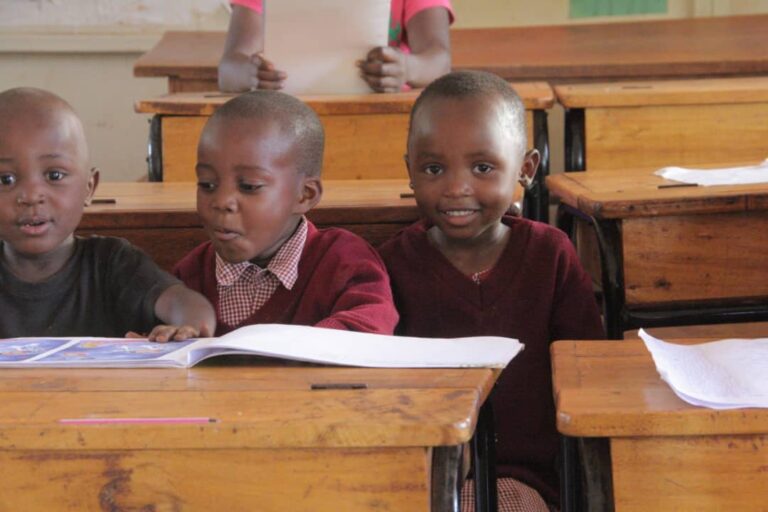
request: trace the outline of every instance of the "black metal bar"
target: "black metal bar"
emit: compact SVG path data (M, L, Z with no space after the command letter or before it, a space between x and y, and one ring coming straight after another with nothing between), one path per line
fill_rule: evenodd
M580 484L579 479L577 445L577 440L571 437L562 435L561 440L560 460L561 470L560 480L561 512L577 512L580 510L579 491Z
M565 172L585 171L586 167L586 150L584 109L566 109L565 114Z
M534 178L531 188L526 191L523 207L523 214L525 218L547 223L549 222L549 193L544 182L550 171L550 158L548 128L547 113L543 110L533 110L533 133L534 137L533 146L539 151L541 159L538 170Z
M461 482L460 476L462 456L462 446L442 446L433 448L432 457L431 492L431 512L460 512L459 493Z
M477 427L472 441L475 493L475 512L498 512L498 502L496 481L495 438L495 420L490 398L485 401L479 412Z
M726 304L719 301L710 303L705 302L667 305L656 308L648 307L628 309L624 314L624 330L645 327L658 327L709 324L752 322L768 321L768 298L761 301L730 301Z
M599 219L593 218L592 222L596 232L600 254L602 277L604 318L607 335L609 339L623 339L623 333L625 329L625 302L623 264L622 238L620 221L612 219Z
M162 116L156 114L149 121L150 127L149 131L147 165L148 163L148 180L151 182L159 182L163 181L162 155Z

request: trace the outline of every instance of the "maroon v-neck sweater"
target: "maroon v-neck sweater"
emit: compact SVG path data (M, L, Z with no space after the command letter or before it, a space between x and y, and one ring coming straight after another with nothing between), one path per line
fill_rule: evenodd
M558 448L551 380L549 343L558 339L599 339L605 336L588 277L582 268L570 242L564 234L548 225L505 216L504 222L511 230L509 241L497 264L479 285L456 269L427 239L425 222L417 223L402 231L379 249L390 274L396 302L401 316L398 333L427 337L453 337L483 335L497 335L518 338L526 347L502 373L492 394L497 430L497 471L499 476L513 477L535 487L549 503L558 503L558 481L555 459Z
M306 325L355 331L391 334L399 319L393 303L388 275L377 253L361 238L346 230L334 228L319 230L308 221L308 232L298 269L298 278L291 291L281 285L261 308L239 325L226 325L218 317L216 334L221 335L244 325L267 323ZM205 242L186 255L175 267L173 273L189 287L205 295L218 311L218 294L215 273L215 250L210 242Z

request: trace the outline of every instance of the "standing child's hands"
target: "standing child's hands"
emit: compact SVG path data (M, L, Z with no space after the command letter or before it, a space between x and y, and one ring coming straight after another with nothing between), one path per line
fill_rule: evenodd
M237 53L224 56L219 65L219 89L224 92L240 92L252 90L259 88L264 89L278 90L282 88L286 75L283 71L276 70L272 62L259 54L249 56Z
M408 80L408 60L406 55L397 48L387 46L375 48L368 53L365 60L358 62L362 77L375 92L400 92Z

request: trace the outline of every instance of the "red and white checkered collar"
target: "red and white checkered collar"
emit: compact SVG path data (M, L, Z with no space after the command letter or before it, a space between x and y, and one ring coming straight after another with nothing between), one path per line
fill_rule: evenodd
M264 269L249 261L234 263L226 262L217 252L215 256L216 265L215 272L217 284L224 287L231 286L241 278L248 278L248 274L254 276L260 272L266 270L273 274L286 289L292 289L298 277L298 268L303 248L306 242L308 227L306 218L302 216L294 234L283 244ZM249 268L253 268L252 272L247 272Z

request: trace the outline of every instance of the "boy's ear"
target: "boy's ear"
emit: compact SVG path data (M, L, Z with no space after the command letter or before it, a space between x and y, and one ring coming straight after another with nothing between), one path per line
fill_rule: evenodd
M305 214L317 205L321 198L323 190L322 186L322 182L319 176L303 176L301 180L301 188L299 198L295 205L294 212L296 214Z
M86 182L87 194L84 203L85 206L89 206L95 193L97 187L99 182L100 174L99 170L94 166L90 171L89 177L87 183Z
M525 189L529 189L531 186L535 177L540 161L540 154L537 149L532 149L527 151L522 162L520 174L518 179L520 183Z

